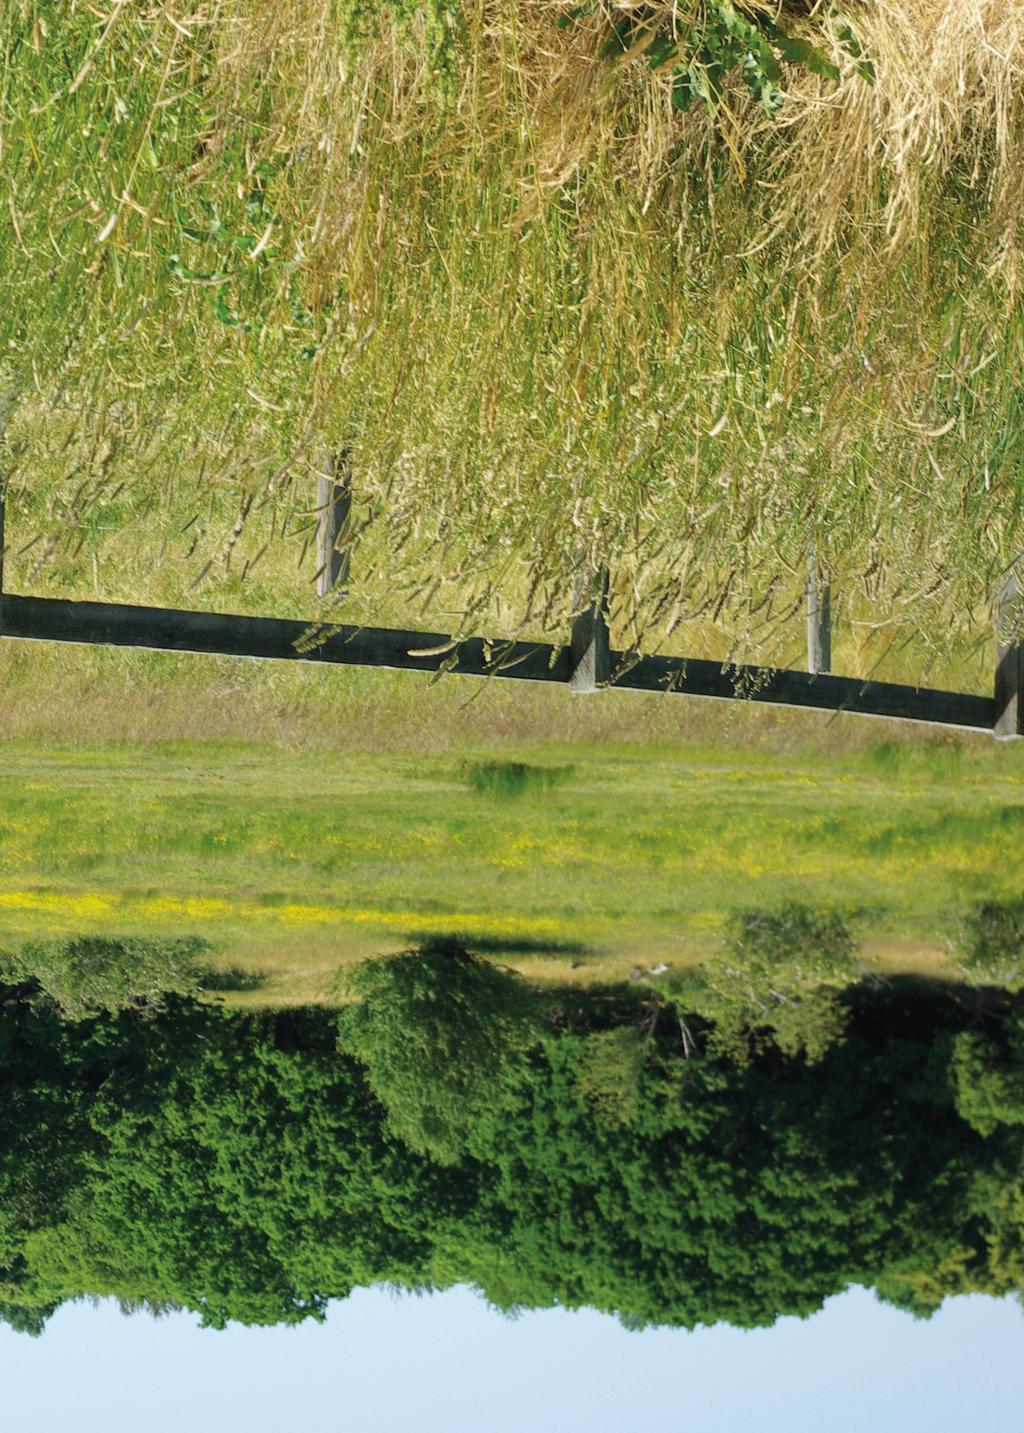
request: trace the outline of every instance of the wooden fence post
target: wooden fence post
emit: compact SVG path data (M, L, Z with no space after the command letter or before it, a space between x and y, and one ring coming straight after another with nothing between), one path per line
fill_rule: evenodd
M1020 629L1021 588L1016 575L1012 573L1003 581L996 604L996 632L995 717L993 734L999 741L1024 737L1024 646Z
M828 674L831 669L831 588L828 583L820 584L816 560L812 552L809 560L806 595L807 645L807 669L810 674Z
M6 483L4 473L0 469L0 637L3 632L3 599L4 567L5 528L5 509Z
M3 630L4 555L5 549L5 509L8 475L4 459L7 426L17 405L18 394L14 386L6 389L0 389L0 635Z
M344 450L338 454L325 455L317 480L317 592L322 598L343 587L349 580L351 560L351 507L352 499L348 453Z
M575 606L586 597L590 597L588 603L573 619L570 644L571 674L569 680L570 690L576 693L592 693L609 680L610 671L609 650L609 631L607 623L607 609L609 577L607 568L601 568L587 580L586 575L578 581Z

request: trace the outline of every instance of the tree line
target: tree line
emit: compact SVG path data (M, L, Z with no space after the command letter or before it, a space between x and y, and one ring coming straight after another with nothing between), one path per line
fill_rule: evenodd
M543 992L451 941L356 967L339 1009L239 1012L178 992L69 1019L37 981L9 973L0 996L0 1316L33 1334L65 1299L112 1294L127 1307L194 1309L206 1325L288 1323L323 1315L328 1301L373 1283L420 1291L470 1283L500 1309L585 1306L614 1313L631 1325L769 1324L783 1314L804 1315L855 1283L916 1314L929 1314L947 1294L1024 1289L1024 1019L1017 998L997 989L917 981L859 982L842 990L840 1018L830 1006L829 1041L773 1040L770 1025L737 1048L735 1008L725 1010L723 1039L710 1016L638 987ZM826 970L846 948L832 926Z

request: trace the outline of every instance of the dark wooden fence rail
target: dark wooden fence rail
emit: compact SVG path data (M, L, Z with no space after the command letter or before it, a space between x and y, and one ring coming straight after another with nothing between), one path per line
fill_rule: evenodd
M4 598L1 636L5 638L105 645L256 658L296 660L568 684L579 670L580 656L595 649L593 634L581 633L577 648L540 643L469 638L454 644L449 634L353 626L320 627L299 621L8 595ZM938 726L993 732L998 708L994 698L828 675L722 664L706 660L607 652L607 659L598 636L599 672L607 660L606 688L758 702L907 720Z
M1022 597L1014 578L1006 580L998 604L994 696L987 697L830 675L830 589L820 581L812 553L807 592L808 671L782 670L665 656L639 656L610 649L607 613L609 578L606 568L579 580L576 613L568 646L475 637L454 641L450 634L297 621L138 606L39 598L5 593L3 583L4 519L4 475L0 464L0 638L71 643L388 668L481 677L562 683L574 691L631 690L763 703L912 721L940 727L987 731L1001 739L1024 737L1024 648L1013 616ZM322 597L337 590L349 577L351 493L347 454L326 458L318 480L317 506L320 516L317 583Z

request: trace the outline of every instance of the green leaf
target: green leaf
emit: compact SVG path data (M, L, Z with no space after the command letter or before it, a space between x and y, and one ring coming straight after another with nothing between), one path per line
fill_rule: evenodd
M862 56L863 50L858 39L849 24L845 22L841 22L836 25L836 32L842 46L846 52L856 59Z
M221 298L217 298L212 301L212 308L214 313L219 320L226 325L231 326L237 326L238 322L237 318L232 314L225 301Z
M613 59L628 51L632 46L639 24L635 25L629 20L624 17L612 22L612 33L601 48L599 54L601 59Z
M769 21L766 20L764 28L775 48L787 63L799 65L811 72L833 80L839 80L839 68L829 61L822 51L812 44L798 37L792 36L781 30Z
M679 52L679 46L677 42L666 35L661 35L654 40L645 52L645 56L648 66L652 69L660 68L669 62L678 58Z
M214 284L228 283L230 276L222 272L204 273L193 269L183 264L178 255L174 254L168 256L168 266L176 277L185 282L192 282Z
M860 62L855 65L856 73L868 83L873 85L876 80L876 72L874 64L869 58L863 58L864 54L863 48L849 24L844 21L836 25L836 32L842 47L851 57Z
M565 29L578 20L594 12L594 2L590 0L590 3L579 4L558 19L556 23L558 29Z
M718 0L717 8L720 20L726 31L738 39L747 40L755 27L749 19L740 15L727 0Z
M697 92L692 83L689 70L679 67L673 73L671 92L671 102L674 108L684 112L690 109L698 97Z
M753 42L744 63L750 67L754 67L768 80L777 85L782 80L782 69L771 49L761 37L757 36Z

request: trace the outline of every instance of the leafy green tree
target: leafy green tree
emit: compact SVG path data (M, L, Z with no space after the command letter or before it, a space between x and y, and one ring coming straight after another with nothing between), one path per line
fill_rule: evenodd
M60 1305L57 1302L38 1308L0 1302L0 1324L4 1324L16 1332L24 1333L31 1337L38 1337L43 1333L48 1320Z
M955 1084L957 1109L963 1118L983 1135L991 1135L1000 1125L1024 1125L1024 1024L1018 1019L1007 1021L998 1035L969 1030L960 1034L955 1039L952 1060L952 1073Z
M853 937L843 916L836 911L820 911L792 902L777 911L742 911L733 916L728 939L721 953L700 965L694 975L678 982L677 997L714 1023L708 1038L713 1049L742 1061L765 1039L788 1056L803 1055L809 1062L820 1060L843 1035L849 1015L839 996L858 974Z
M201 989L201 971L196 958L209 948L200 938L157 941L126 938L81 937L72 939L28 943L14 953L5 953L0 959L6 978L36 983L54 1003L63 1016L73 1019L129 1008L160 1009L168 993L193 994Z
M646 1050L643 1033L633 1025L591 1032L582 1040L577 1065L577 1083L589 1106L606 1119L628 1125L638 1117L641 1108L643 1076Z
M465 1086L456 1035L516 1025L521 986L503 972L443 946L413 956L414 971L382 969L383 1007L363 1000L370 1019L356 1028L383 1081L353 1053L339 1053L336 1011L237 1012L171 995L157 1014L136 1009L70 1021L16 987L0 988L0 1316L32 1333L61 1301L88 1295L113 1295L127 1308L180 1304L210 1324L291 1322L321 1316L328 1300L375 1282L416 1290L469 1282L500 1307L590 1306L617 1314L631 1325L768 1324L783 1314L807 1314L850 1283L872 1285L901 1307L927 1314L950 1291L1007 1292L1024 1288L1024 1124L1002 1120L985 1136L963 1117L958 1071L974 1011L953 1001L859 987L845 1037L812 1068L761 1038L740 1063L709 1053L686 1060L670 1021L638 1029L635 1002L592 997L593 1018L538 1025L527 997L520 1031L494 1037L505 1051L478 1086ZM417 1153L392 1121L426 1118L398 1067L453 1056L455 1089L469 1101L458 1125L445 1104L440 1156ZM489 989L492 1021L451 1020L444 1006ZM1019 1037L1011 1018L989 1029L1005 1062ZM603 1050L612 1094L603 1094Z
M4 1216L0 1300L27 1313L85 1294L112 1295L128 1304L172 1301L199 1314L205 1325L293 1323L322 1314L329 1297L343 1297L356 1286L385 1281L413 1288L429 1281L435 1242L469 1215L478 1195L472 1168L455 1180L393 1139L359 1065L337 1054L332 1012L242 1015L171 996L156 1017L135 1011L63 1024L36 1006L21 1010L9 1071L23 1097L0 1104L0 1209Z
M811 1071L803 1060L750 1059L744 1065L707 1058L683 1060L677 1045L664 1044L646 1064L639 1112L629 1125L606 1119L579 1088L579 1060L585 1036L562 1033L545 1041L523 1082L520 1113L488 1118L474 1145L479 1158L497 1170L497 1183L482 1185L481 1242L466 1242L459 1261L494 1301L507 1306L594 1306L649 1323L767 1325L782 1313L806 1314L851 1283L874 1283L894 1267L927 1268L959 1244L970 1244L983 1263L985 1247L969 1198L981 1143L955 1116L946 1090L943 1103L915 1077L928 1055L916 1041L886 1039L874 1046L853 1033Z
M974 983L984 982L1012 992L1024 990L1024 895L1011 900L979 902L961 921L954 940L958 967L964 978Z
M370 1086L386 1110L390 1127L411 1149L447 1165L455 1163L466 1153L469 1132L484 1111L501 1101L501 1090L507 1071L535 1039L534 997L519 976L473 955L455 940L438 940L390 958L363 962L348 975L346 989L354 1001L338 1017L339 1048L362 1062Z

